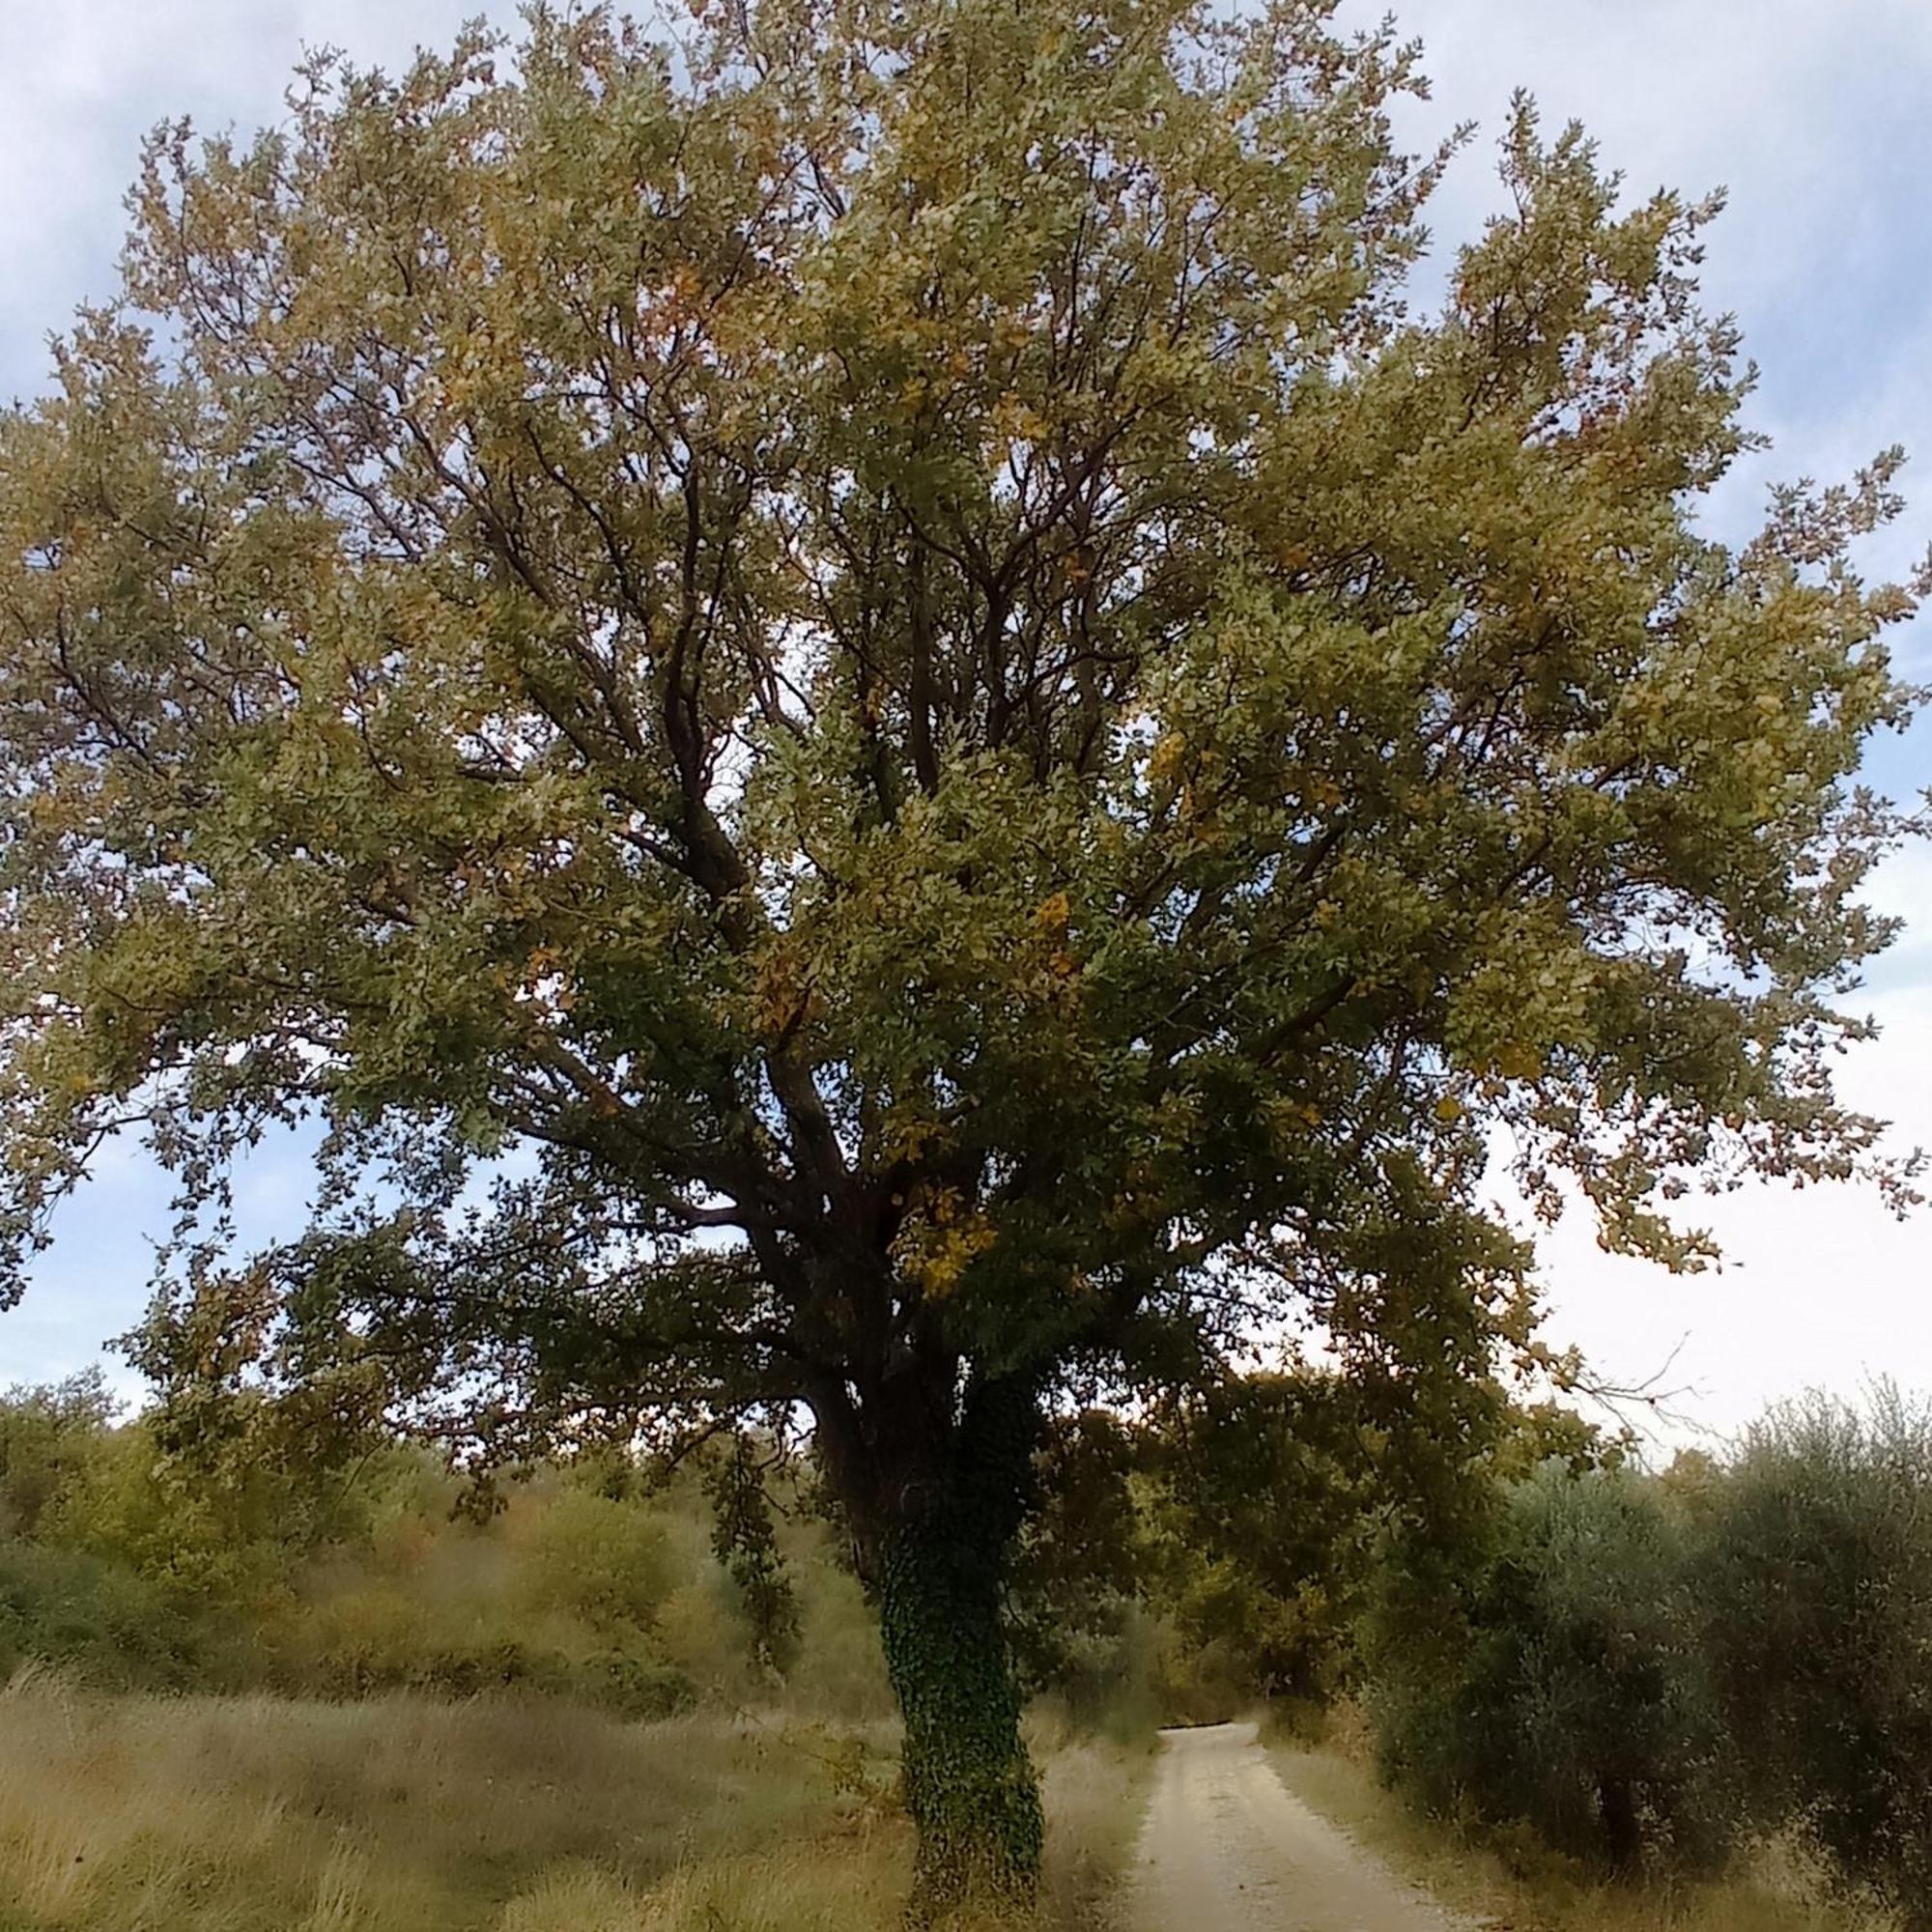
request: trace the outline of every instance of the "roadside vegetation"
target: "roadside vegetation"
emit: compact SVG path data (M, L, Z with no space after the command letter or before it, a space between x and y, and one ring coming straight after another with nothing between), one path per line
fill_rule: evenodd
M99 1381L87 1378L0 1401L0 1925L7 1932L126 1932L221 1927L223 1932L604 1932L604 1928L860 1928L900 1921L911 1869L910 1831L896 1799L896 1720L872 1619L807 1490L774 1481L786 1513L752 1512L732 1473L758 1446L742 1439L675 1473L619 1457L545 1468L483 1500L415 1449L345 1432L308 1434L311 1454L261 1454L294 1420L247 1397L161 1406L118 1427ZM1028 1726L1053 1831L1037 1917L1052 1927L1094 1925L1135 1829L1151 1730L1136 1718L1077 1721L1047 1698Z
M896 1925L910 1869L908 1827L889 1798L892 1734L743 1718L714 1709L639 1724L554 1699L436 1701L415 1693L340 1703L265 1695L88 1695L51 1671L25 1671L0 1698L0 1926L39 1932L132 1932L220 1927L222 1932L815 1932ZM1104 1745L1044 1730L1034 1737L1055 1832L1038 1919L1044 1926L1087 1926L1134 1812L1135 1760Z
M1774 1410L1751 1429L1727 1463L1688 1455L1658 1478L1611 1458L1578 1470L1548 1462L1497 1496L1441 1643L1413 1647L1391 1622L1368 1647L1364 1683L1383 1775L1427 1811L1536 1844L1627 1882L1672 1885L1726 1873L1772 1844L1792 1848L1843 1897L1888 1910L1911 1929L1932 1925L1932 1414L1882 1388L1862 1410L1820 1399Z
M904 1911L911 1846L896 1781L897 1719L873 1621L810 1464L753 1435L724 1436L676 1468L608 1453L542 1466L491 1495L377 1430L306 1431L259 1392L201 1386L120 1423L99 1381L83 1378L0 1404L0 1927L478 1928L889 1925ZM1304 1374L1238 1379L1129 1423L1098 1409L1061 1419L1038 1460L1039 1500L1015 1568L1009 1608L1049 1821L1043 1923L1098 1925L1128 1859L1155 1725L1265 1711L1290 1785L1454 1904L1551 1932L1925 1926L1932 1777L1932 1413L1887 1389L1859 1409L1817 1399L1767 1414L1724 1459L1687 1453L1659 1475L1563 1408L1524 1408L1475 1383L1453 1481L1417 1481L1402 1417L1368 1380Z
M1374 1738L1354 1708L1343 1708L1316 1732L1277 1728L1269 1739L1271 1761L1292 1792L1444 1906L1509 1932L1892 1932L1896 1918L1869 1904L1848 1899L1799 1843L1788 1836L1741 1848L1720 1872L1699 1876L1665 1872L1635 1882L1614 1880L1599 1864L1556 1853L1530 1831L1484 1828L1464 1813L1444 1816L1418 1810L1378 1775Z
M1750 1928L1932 1924L1932 1410L1882 1385L1859 1407L1816 1396L1768 1412L1721 1458L1692 1451L1653 1474L1619 1442L1520 1415L1434 1515L1403 1520L1378 1499L1379 1531L1324 1545L1355 1555L1331 1576L1311 1568L1293 1601L1343 1605L1286 1682L1250 1679L1256 1692L1290 1690L1271 1707L1285 1776L1313 1804L1359 1830L1450 1902L1554 1932L1630 1927ZM1242 1630L1224 1653L1264 1661L1255 1609L1281 1600L1227 1587L1219 1600ZM1251 1575L1279 1554L1258 1536L1242 1568Z

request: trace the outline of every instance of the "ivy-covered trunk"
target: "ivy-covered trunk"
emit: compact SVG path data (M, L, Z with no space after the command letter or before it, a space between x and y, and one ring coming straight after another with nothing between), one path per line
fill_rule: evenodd
M1033 1386L1016 1378L990 1378L972 1385L947 1464L931 1480L909 1486L884 1541L879 1583L886 1660L904 1722L902 1788L919 1841L912 1918L923 1923L968 1896L1027 1897L1036 1887L1042 1842L1042 1817L1035 1771L1020 1734L1020 1697L1004 1623L1004 1594L1012 1545L1028 1502L1038 1410Z

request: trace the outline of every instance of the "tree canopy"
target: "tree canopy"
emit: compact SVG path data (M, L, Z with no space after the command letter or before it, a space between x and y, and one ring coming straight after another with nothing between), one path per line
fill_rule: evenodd
M284 126L250 141L158 130L134 191L124 292L60 339L54 390L0 423L0 888L6 895L4 1141L10 1229L25 1244L107 1134L139 1122L185 1181L187 1294L224 1264L219 1190L229 1156L278 1121L325 1121L327 1176L309 1234L253 1264L296 1380L352 1353L383 1363L397 1404L482 1454L523 1455L562 1430L804 1409L860 1542L878 1548L996 1462L974 1418L1005 1443L1060 1377L1186 1378L1270 1316L1320 1321L1344 1357L1463 1367L1533 1338L1523 1250L1476 1191L1501 1129L1543 1208L1580 1188L1612 1245L1692 1265L1703 1247L1660 1210L1700 1181L1879 1174L1876 1126L1834 1101L1832 1053L1868 1029L1833 1005L1889 932L1856 895L1905 819L1852 782L1866 736L1907 715L1881 639L1913 593L1861 582L1849 548L1897 508L1892 451L1846 486L1778 492L1761 537L1730 549L1699 528L1696 504L1750 443L1737 328L1699 310L1693 277L1712 201L1625 201L1577 129L1548 139L1520 100L1500 141L1509 210L1457 256L1439 305L1407 306L1425 202L1452 155L1400 152L1390 108L1424 86L1413 48L1338 30L1325 0L1279 0L1238 19L1183 0L767 0L700 10L676 46L602 11L532 10L514 47L477 31L393 79L321 57L301 71Z

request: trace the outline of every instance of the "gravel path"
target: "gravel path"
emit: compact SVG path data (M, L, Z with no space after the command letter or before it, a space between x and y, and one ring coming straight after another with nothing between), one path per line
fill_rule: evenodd
M1438 1906L1287 1791L1268 1763L1252 1722L1167 1731L1129 1886L1127 1920L1134 1932L1469 1932L1472 1922Z

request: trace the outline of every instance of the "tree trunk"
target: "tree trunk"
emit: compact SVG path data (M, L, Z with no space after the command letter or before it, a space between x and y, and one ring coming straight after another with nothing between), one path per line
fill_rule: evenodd
M1600 1815L1605 1847L1611 1867L1620 1876L1629 1876L1635 1868L1642 1851L1641 1833L1634 1793L1629 1780L1615 1774L1607 1774L1599 1779Z
M912 1918L923 1924L972 1895L1024 1900L1036 1887L1043 1839L1037 1776L1019 1732L1020 1697L1004 1627L1004 1591L1012 1545L1029 1501L1038 1405L1031 1382L1011 1378L975 1378L944 1469L906 1488L884 1538L879 1584L885 1658L904 1721L902 1790L919 1839Z

